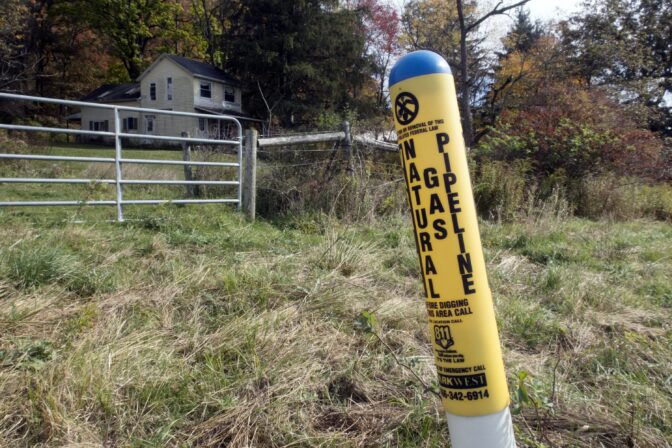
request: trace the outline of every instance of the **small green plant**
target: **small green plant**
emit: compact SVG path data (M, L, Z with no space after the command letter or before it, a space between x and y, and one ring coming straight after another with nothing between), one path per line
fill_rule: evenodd
M517 379L516 386L512 400L513 404L512 412L514 415L522 413L525 408L530 408L537 412L543 411L552 415L555 411L553 399L546 391L544 384L538 379L532 377L527 371L523 370L517 374Z
M356 329L363 332L367 334L375 333L378 326L378 320L372 312L368 311L364 311L356 318L354 324Z
M37 371L42 369L48 361L54 358L54 350L50 342L42 340L26 340L17 342L13 349L9 349L0 347L0 367L13 367L22 370L26 370Z

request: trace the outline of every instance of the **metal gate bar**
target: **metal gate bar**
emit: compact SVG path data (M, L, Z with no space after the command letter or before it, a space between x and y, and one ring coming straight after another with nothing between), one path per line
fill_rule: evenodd
M110 163L115 165L115 179L19 178L0 178L0 183L90 184L95 183L114 184L116 188L116 200L68 201L0 201L0 206L70 206L93 205L117 205L117 221L124 222L123 205L143 205L173 203L178 204L217 204L226 203L235 204L241 209L242 154L243 146L242 126L237 118L228 116L109 105L76 101L4 93L0 93L0 98L34 102L48 103L79 107L91 107L113 111L114 121L114 131L97 131L39 126L0 124L0 129L23 131L110 137L114 138L115 150L115 158L13 154L1 153L0 159L19 159L39 161L54 161L100 163ZM142 134L121 132L120 111L125 111L163 115L213 119L234 122L237 129L237 136L236 140ZM123 158L122 138L224 145L233 145L237 147L237 162L211 162ZM155 180L123 179L122 164L135 164L227 167L237 168L237 180L204 180L200 181L182 180ZM237 187L237 197L217 199L185 199L169 200L157 199L123 200L123 184L130 185L227 185Z

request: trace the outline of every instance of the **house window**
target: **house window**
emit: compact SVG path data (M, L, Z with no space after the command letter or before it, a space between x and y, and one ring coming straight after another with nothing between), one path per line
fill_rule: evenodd
M205 131L206 123L206 119L204 118L199 118L199 130L201 131Z
M150 100L155 101L156 99L156 83L151 83L150 86Z
M224 86L224 99L226 102L235 103L235 92L233 87L228 86Z
M94 131L103 131L107 132L109 128L109 122L110 121L107 120L103 121L90 121L89 124L89 130Z
M154 118L156 118L152 115L145 115L146 132L150 133L154 131Z
M136 130L138 129L138 119L134 117L127 117L129 118L124 118L123 121L122 125L123 127L123 131Z
M173 86L172 77L168 77L167 80L167 99L168 101L172 101L173 97Z
M204 81L200 82L200 96L204 98L211 98L212 96L212 92L211 88L212 86L210 82L202 82Z

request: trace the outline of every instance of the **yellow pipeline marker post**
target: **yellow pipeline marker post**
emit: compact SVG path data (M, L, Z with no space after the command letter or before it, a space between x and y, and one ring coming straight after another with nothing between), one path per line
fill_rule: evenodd
M447 63L442 57L429 51L416 51L401 58L392 70L389 83L400 152L413 219L418 254L423 277L429 325L443 405L447 413L453 448L510 448L515 446L509 408L509 396L491 294L488 283L468 167L453 76Z

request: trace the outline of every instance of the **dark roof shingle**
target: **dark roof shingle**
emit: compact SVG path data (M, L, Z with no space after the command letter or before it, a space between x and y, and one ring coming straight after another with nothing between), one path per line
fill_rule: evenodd
M136 100L140 98L140 83L127 83L125 84L105 84L99 87L82 98L81 101L90 102L103 102Z
M198 61L179 56L171 55L166 56L180 65L194 75L236 85L240 85L241 83L220 69L212 65Z

